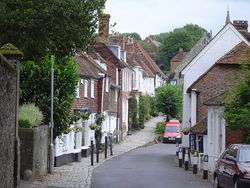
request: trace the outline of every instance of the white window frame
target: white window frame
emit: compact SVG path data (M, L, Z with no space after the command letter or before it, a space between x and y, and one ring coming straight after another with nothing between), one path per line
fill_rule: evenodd
M80 82L78 81L76 88L76 98L78 98L79 100L80 96Z
M91 85L91 98L95 98L95 80L91 79L90 83Z
M106 84L105 82L105 91L108 92L109 92L109 77L106 77L105 80Z
M88 89L89 81L85 79L84 82L84 97L87 98L88 98Z
M119 71L117 67L116 70L116 85L119 85Z

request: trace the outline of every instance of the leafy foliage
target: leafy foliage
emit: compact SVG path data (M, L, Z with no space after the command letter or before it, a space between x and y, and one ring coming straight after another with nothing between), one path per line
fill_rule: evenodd
M40 111L38 107L37 107L33 104L23 104L19 109L19 126L22 128L31 128L35 127L40 126L42 122L44 117L43 116L42 112Z
M180 89L179 87L168 84L164 85L164 86L157 88L156 93L156 106L159 112L161 112L165 114L170 118L170 117L175 118L179 118L181 117L182 109L182 94Z
M100 144L102 136L102 124L105 118L103 114L101 113L97 113L96 116L96 120L95 124L96 122L95 133L95 139L97 144Z
M249 65L250 59L250 52L249 50L247 57L244 61L242 61L244 73L244 79L226 95L225 100L225 107L224 116L227 123L229 127L233 129L242 128L246 130L246 142L250 144L250 69Z
M155 117L158 115L157 109L156 106L156 98L154 97L149 97L150 109L150 116Z
M47 124L50 122L50 117L51 87L51 68L52 62L50 56L43 57L42 63L38 63L33 61L26 61L22 62L20 70L21 74L20 77L20 86L21 90L20 97L20 104L29 103L33 103L40 108L43 113L44 117L44 123ZM78 67L73 58L65 57L67 58L56 59L54 65L55 82L54 89L54 122L55 126L54 131L54 137L66 132L69 126L72 121L72 115L71 108L73 101L75 97L75 87L79 79L78 71Z
M165 69L168 70L170 69L170 62L171 58L175 56L175 54L179 51L180 47L184 49L184 51L189 51L198 41L206 32L206 30L198 26L198 25L189 24L185 26L184 27L175 29L173 32L163 33L157 36L158 35L155 36L156 40L157 40L162 43L162 44L159 51L157 55L157 61L164 65L165 65Z
M144 128L144 125L146 121L150 118L150 101L148 96L140 96L139 99L139 122L140 128Z
M165 126L164 122L160 122L156 124L155 131L154 130L155 134L161 134L165 132Z
M36 0L1 0L0 5L1 9L0 14L0 44L1 46L6 43L12 43L22 51L27 59L33 59L40 58L46 54L53 54L57 56L63 56L74 53L77 50L85 50L88 45L93 41L98 19L98 14L105 4L105 0L97 0L93 1L87 0L42 0L44 1Z
M130 125L132 129L138 129L138 123L139 125L138 116L138 105L136 97L133 95L132 97L131 95L131 99L130 97L128 102L129 104L129 109L128 113L129 119L129 125Z
M134 32L132 33L122 33L123 36L128 38L129 37L130 37L136 40L137 41L141 41L142 39L140 35L138 33Z

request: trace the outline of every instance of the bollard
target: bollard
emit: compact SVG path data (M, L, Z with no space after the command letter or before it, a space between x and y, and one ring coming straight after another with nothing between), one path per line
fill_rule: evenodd
M99 163L99 141L97 141L96 146L96 162Z
M184 169L187 171L189 168L189 159L188 150L186 147L185 151L184 164Z
M208 155L204 155L203 160L203 179L208 179Z
M109 137L105 136L105 160L107 158L107 154L108 146L108 138Z
M94 147L93 140L91 140L91 166L95 165L94 164Z
M179 148L178 156L179 162L179 166L181 169L183 165L182 152L182 148Z
M110 155L113 156L113 152L112 143L112 138L113 137L109 136L110 148Z
M198 172L198 155L196 151L195 154L193 158L193 174L197 174Z

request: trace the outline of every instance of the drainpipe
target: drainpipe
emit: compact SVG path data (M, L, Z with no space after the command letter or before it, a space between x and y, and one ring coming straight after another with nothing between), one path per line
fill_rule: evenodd
M106 75L103 77L102 78L102 92L101 96L102 94L101 99L101 114L103 112L104 106L104 97L105 87L104 89L105 85L105 81Z
M119 122L120 118L120 102L121 96L120 98L121 92L121 91L119 88L117 95L117 118L116 123L117 129L116 127L117 131L117 134L118 132L117 137L117 142L121 140L122 140L122 134L121 134L120 135L120 131L121 129L121 133L122 133L122 125L120 128L120 120ZM121 73L121 69L119 67L118 72L118 86L119 84L122 88L122 83L120 84ZM120 137L120 139L118 139L118 134Z

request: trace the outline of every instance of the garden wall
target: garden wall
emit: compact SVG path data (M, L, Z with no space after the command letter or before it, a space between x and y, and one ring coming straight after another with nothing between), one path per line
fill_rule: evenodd
M47 175L48 169L48 159L49 137L49 130L48 126L42 126L31 129L29 129L19 128L20 145L21 165L21 178L24 178L24 174L25 170L30 170L33 172L32 177L32 179L41 177Z

